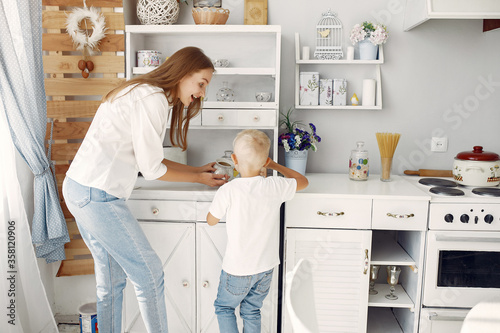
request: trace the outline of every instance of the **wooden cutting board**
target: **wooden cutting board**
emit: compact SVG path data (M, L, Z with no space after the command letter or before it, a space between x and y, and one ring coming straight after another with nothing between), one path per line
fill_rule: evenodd
M267 25L267 14L268 0L245 0L244 5L244 25Z

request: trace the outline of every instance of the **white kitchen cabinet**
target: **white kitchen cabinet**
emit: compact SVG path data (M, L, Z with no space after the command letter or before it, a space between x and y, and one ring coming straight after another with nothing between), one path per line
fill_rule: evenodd
M312 268L314 295L319 331L324 332L362 332L366 330L369 278L369 253L371 246L371 230L322 230L291 228L287 230L287 238L285 270L290 272L300 259L305 258L311 260ZM286 315L284 332L292 332L290 321Z
M225 223L220 223L215 226L210 226L204 222L211 202L180 200L128 200L127 203L132 212L139 220L141 226L152 246L162 261L165 275L165 294L169 331L179 333L219 333L219 328L213 305L217 295L219 280L227 239ZM124 297L124 332L143 333L147 332L140 314L133 286L128 280ZM278 273L277 268L274 273L271 289L262 309L262 333L272 333L277 331L277 297ZM243 324L236 309L240 330Z
M321 109L364 110L378 110L382 109L382 91L381 66L384 62L384 53L382 44L379 47L379 55L377 60L348 60L344 59L336 60L315 60L317 59L304 60L300 58L301 48L299 33L295 33L295 108L313 110ZM320 78L338 79L343 78L347 80L347 105L343 106L323 105L300 105L300 72L314 72L319 72ZM375 106L362 106L362 84L363 79L375 79L376 83ZM350 105L353 92L358 96L360 105L356 106Z
M220 59L225 59L229 60L229 66L224 68L217 67L211 83L208 87L208 94L204 104L204 108L254 108L277 109L279 104L280 63L281 51L281 27L276 25L127 25L125 29L126 35L126 78L130 79L136 74L142 74L152 69L136 66L136 53L140 50L156 50L162 53L163 60L181 48L188 46L200 47L211 60ZM235 93L235 102L216 102L216 91L222 87L223 81L227 81ZM267 102L256 102L255 92L267 91L272 93L272 99Z
M184 222L178 223L150 221L145 221L140 224L151 245L162 261L165 277L165 299L167 310L169 331L176 332L196 332L196 287L195 264L195 223ZM125 332L147 332L140 313L135 293L132 285L128 279L124 297L124 323L123 327Z
M290 272L300 258L309 258L313 264L313 281L316 303L317 318L321 332L394 332L417 333L419 323L424 259L429 197L407 182L397 177L390 183L380 182L376 176L372 176L365 182L350 181L347 175L307 174L309 187L297 193L294 199L285 204L285 271ZM401 266L401 272L396 290L397 300L389 300L384 297L390 292L385 268L390 265ZM376 295L368 295L369 270L370 265L379 265L380 269L375 285ZM287 312L283 311L283 332L292 332ZM350 298L340 297L341 293L350 293ZM366 266L368 270L364 275Z
M404 30L408 31L425 22L430 19L496 19L500 18L500 2L496 0L477 0L473 1L463 0L413 0L406 3L404 19Z

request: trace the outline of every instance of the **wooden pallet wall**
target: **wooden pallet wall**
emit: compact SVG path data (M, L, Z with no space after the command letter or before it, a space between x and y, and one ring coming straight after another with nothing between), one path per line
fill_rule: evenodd
M123 81L125 67L124 50L125 52L123 5L121 0L86 0L86 6L100 9L105 17L107 30L106 37L101 40L99 48L101 52L89 58L96 66L87 79L81 78L81 72L78 68L78 61L83 59L83 55L75 50L72 39L66 32L66 16L75 7L83 7L83 0L42 0L43 9L42 16L42 27L44 31L42 38L43 60L44 72L46 73L45 84L47 99L47 117L54 120L52 137L53 141L50 159L55 162L56 178L60 195L61 206L66 219L71 240L65 247L66 260L62 261L57 276L94 274L94 266L92 256L82 240L73 217L68 210L63 200L61 188L65 175L87 131L103 95ZM47 126L46 140L50 140L50 122ZM86 25L91 28L90 21Z

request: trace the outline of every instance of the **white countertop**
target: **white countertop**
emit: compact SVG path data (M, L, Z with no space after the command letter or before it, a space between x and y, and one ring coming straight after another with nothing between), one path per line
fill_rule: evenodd
M297 192L296 196L309 195L327 195L332 197L368 199L366 198L377 199L395 199L395 197L400 200L422 200L429 201L431 196L400 176L391 176L391 182L382 182L379 175L370 175L367 181L356 181L350 180L347 174L333 174L315 173L306 175L309 181L309 186L304 190Z
M212 201L215 194L219 187L209 187L209 186L197 183L169 182L157 180L149 181L140 176L135 185L131 197L128 199L145 200L145 199L152 200L182 200L205 201Z
M394 199L395 197L400 200L424 200L429 201L431 196L406 180L406 177L396 176L391 176L392 180L389 182L381 182L378 175L371 175L367 181L351 181L346 174L311 173L306 175L309 181L309 186L304 190L297 192L296 197L316 195L327 195L331 197L371 199ZM130 199L143 200L147 199L152 200L178 200L211 201L213 198L218 188L195 183L181 183L158 181L159 180L148 181L139 176Z

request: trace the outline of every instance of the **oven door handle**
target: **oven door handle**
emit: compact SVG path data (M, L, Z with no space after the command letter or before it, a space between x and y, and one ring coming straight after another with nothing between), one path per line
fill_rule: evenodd
M473 236L469 237L459 236L453 236L441 234L437 234L436 236L435 234L436 241L450 241L471 242L490 242L496 243L500 242L500 238L498 237L481 237Z
M466 315L461 316L459 315L455 316L445 315L439 315L439 314L435 312L432 312L428 313L428 319L432 321L464 321L466 316Z

